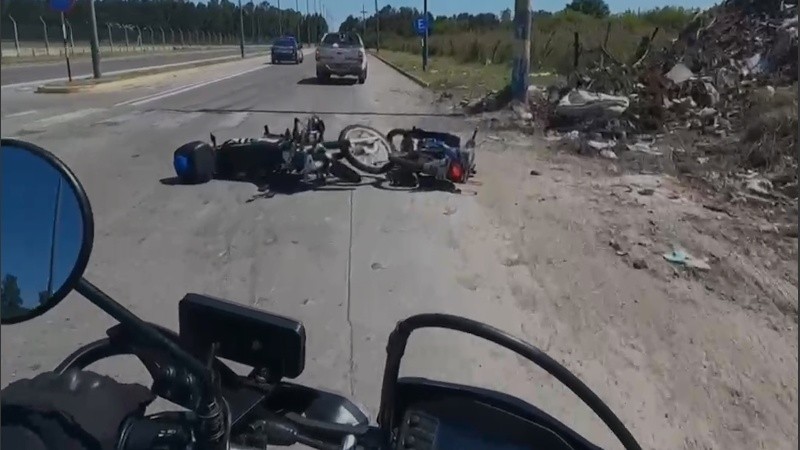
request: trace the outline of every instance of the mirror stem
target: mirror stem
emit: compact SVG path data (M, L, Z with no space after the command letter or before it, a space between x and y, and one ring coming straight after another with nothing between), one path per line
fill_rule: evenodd
M91 283L82 276L74 289L94 304L125 326L129 327L137 334L145 339L147 343L167 350L171 356L183 363L189 371L200 379L205 390L204 395L209 396L213 395L213 386L211 374L204 364L182 349L178 345L142 320Z
M53 217L53 221L51 239L50 260L48 277L46 290L48 299L53 294L52 289L54 266L55 249L56 249L57 228L60 214L60 205L62 185L62 178L59 178L56 190L56 198Z

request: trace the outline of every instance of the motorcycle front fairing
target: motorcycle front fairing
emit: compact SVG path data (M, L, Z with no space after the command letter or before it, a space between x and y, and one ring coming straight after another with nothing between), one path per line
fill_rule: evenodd
M593 444L553 417L536 407L515 397L486 389L414 377L398 379L395 416L404 418L399 425L397 448L424 450L456 450L460 449L481 450L485 449L512 450L546 449L551 450L601 450Z

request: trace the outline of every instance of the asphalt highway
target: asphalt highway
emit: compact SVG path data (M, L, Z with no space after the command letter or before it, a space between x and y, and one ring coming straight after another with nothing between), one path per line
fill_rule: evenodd
M239 48L228 47L221 49L213 49L200 51L188 50L179 52L114 56L101 59L101 69L102 73L135 69L207 59L236 55L240 53ZM50 59L46 62L36 62L4 65L0 70L0 77L3 86L14 84L44 80L67 78L66 62L62 59L57 61ZM81 57L71 59L71 67L72 73L75 78L92 75L92 68L91 59L82 54Z
M306 370L297 381L343 393L356 399L373 414L377 411L387 338L398 320L417 313L444 312L467 316L542 342L549 338L525 330L526 312L514 299L507 269L501 263L503 245L497 227L470 193L396 191L369 178L360 186L335 186L280 194L265 199L253 184L222 181L193 186L175 185L171 153L184 142L207 139L211 131L220 139L260 135L266 123L275 131L290 127L294 117L317 112L326 122L330 138L351 123L369 124L385 131L398 126L453 130L467 137L471 126L435 106L433 96L373 58L369 60L369 77L364 85L338 80L320 86L314 79L313 55L308 54L304 64L272 66L257 58L127 81L89 93L65 95L33 93L33 85L2 88L2 135L27 140L51 150L72 168L87 190L95 214L95 246L85 277L144 319L177 330L179 301L187 291L214 295L304 321L307 335ZM602 445L614 442L602 425L563 388L544 390L546 375L499 348L449 332L424 331L412 337L401 373L501 389L534 401L553 414L573 424ZM53 367L80 345L102 337L113 320L74 292L53 310L27 323L2 328L2 385ZM100 365L97 369L126 381L149 382L136 360L120 358Z

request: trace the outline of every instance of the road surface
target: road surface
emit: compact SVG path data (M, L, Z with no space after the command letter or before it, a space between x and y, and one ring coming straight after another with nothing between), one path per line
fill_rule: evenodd
M217 181L197 186L174 186L171 159L175 147L192 140L260 135L265 123L275 130L291 126L293 116L320 112L332 137L347 124L360 123L384 129L417 125L469 134L468 124L439 112L431 95L372 58L367 84L315 84L313 58L307 56L304 65L270 66L259 58L105 84L92 93L66 96L33 94L31 86L2 87L2 136L23 138L52 150L73 169L88 191L95 214L95 245L86 277L146 320L177 329L177 302L187 291L215 295L302 320L307 328L306 369L298 381L346 393L376 413L387 337L397 321L415 313L444 311L478 319L525 338L567 365L604 399L646 448L791 449L797 441L797 349L796 294L786 295L794 305L794 318L746 301L745 293L773 299L750 284L735 284L734 275L790 294L797 286L748 266L764 248L745 255L726 231L706 231L688 216L714 225L721 219L667 181L650 180L653 195L645 197L629 187L644 181L602 176L600 165L540 159L530 138L485 136L496 151L478 150L479 186L464 186L465 194L395 191L369 181L357 187L336 186L263 198L253 184ZM604 448L620 447L589 410L543 372L495 347L450 333L422 332L412 337L401 373L497 388L536 403ZM72 294L52 311L25 324L2 327L2 384L51 368L80 345L100 337L112 321L80 296ZM662 255L673 242L691 243L693 248L721 256L710 273L688 276L667 264ZM126 381L148 382L143 369L134 361L119 358L96 368ZM643 271L630 267L608 242L625 237L651 268ZM727 288L739 291L735 302L718 296Z
M524 316L498 263L486 268L484 262L503 245L486 237L476 238L476 228L493 229L473 196L432 192L396 192L381 186L340 187L261 198L255 185L217 181L198 186L173 186L172 151L185 142L207 138L212 131L220 138L260 135L266 123L276 130L291 126L295 114L320 113L334 138L345 125L358 122L386 130L398 126L458 127L466 135L466 125L435 110L431 96L377 60L370 60L370 74L365 86L346 82L316 85L312 57L303 64L273 66L250 60L199 69L177 78L165 74L124 89L68 97L34 94L27 88L3 89L3 136L17 136L52 150L72 167L89 193L96 219L96 242L86 277L145 319L176 329L177 303L186 291L215 295L303 320L308 337L306 370L300 381L346 393L376 413L387 337L398 320L420 312L450 312L474 318L520 334ZM51 312L24 325L3 328L3 383L52 367L78 346L100 336L112 321L82 298L73 294ZM500 388L523 395L533 393L531 373L516 358L481 342L447 333L422 332L412 339L403 372ZM586 407L581 407L561 390L548 405L590 435L610 439ZM104 369L126 379L146 379L136 363L119 360Z
M105 73L109 72L186 62L197 60L236 55L240 53L238 48L226 47L228 48L197 51L190 51L169 53L128 55L117 57L110 57L102 59L101 71ZM51 61L40 63L36 62L4 65L0 71L0 76L3 85L15 84L40 80L47 80L63 78L67 78L66 64L63 59L59 61ZM71 59L71 66L73 77L92 76L91 58L83 57Z

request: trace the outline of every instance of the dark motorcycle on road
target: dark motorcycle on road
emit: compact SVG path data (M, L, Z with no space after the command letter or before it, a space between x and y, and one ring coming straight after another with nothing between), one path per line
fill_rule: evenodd
M50 152L26 142L2 139L0 154L2 177L2 278L12 277L25 289L3 293L0 315L3 325L22 324L52 309L74 289L120 323L106 331L106 336L75 351L54 369L60 373L84 368L102 359L118 355L136 355L152 376L151 392L188 410L183 412L167 412L129 417L120 429L116 450L158 449L251 450L299 443L316 449L407 449L434 450L529 449L584 450L598 448L573 430L535 406L513 397L489 390L424 379L398 377L401 360L411 333L422 328L443 328L475 335L511 350L545 369L585 402L629 450L640 450L639 444L608 406L571 372L537 348L488 325L448 314L422 314L400 321L388 339L379 413L375 425L353 402L341 396L287 381L300 375L304 371L306 334L303 323L230 301L189 293L179 303L179 330L175 332L139 318L84 277L94 241L94 220L87 194L71 170ZM221 357L253 368L247 375L239 374L222 362Z
M179 181L186 184L204 183L213 179L258 181L271 177L283 175L295 175L304 182L314 181L323 185L329 177L335 177L347 183L360 183L362 178L359 173L342 163L343 152L349 144L347 141L324 141L325 124L318 116L310 116L303 127L299 118L295 118L293 131L288 129L282 134L272 134L265 124L263 137L257 138L235 138L227 140L218 145L216 136L210 135L211 143L195 141L182 145L173 154L173 166Z

